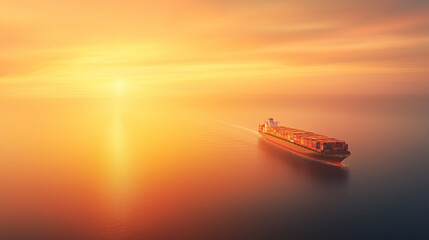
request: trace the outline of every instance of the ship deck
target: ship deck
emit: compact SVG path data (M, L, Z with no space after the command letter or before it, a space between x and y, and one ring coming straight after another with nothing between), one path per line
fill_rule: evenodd
M267 133L261 132L259 132L263 137L269 141L281 146L291 151L310 158L318 160L327 161L331 161L337 163L339 163L350 155L350 152L332 153L321 153L307 147L291 142L287 140Z

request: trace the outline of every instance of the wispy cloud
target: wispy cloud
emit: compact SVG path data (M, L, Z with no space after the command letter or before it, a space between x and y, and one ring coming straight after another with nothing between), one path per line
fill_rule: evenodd
M413 84L425 86L425 76L429 76L429 17L429 3L425 1L386 0L374 1L306 0L302 1L198 1L194 0L146 1L92 1L87 3L76 1L52 1L42 4L38 1L18 1L0 2L0 94L37 95L96 95L111 94L108 89L111 83L121 79L131 86L134 94L194 94L196 90L200 94L226 91L255 93L287 88L291 93L306 86L309 91L320 91L321 87L334 93L340 76L362 91L374 91L368 85L356 83L378 81L381 74L387 75L397 73L419 74L419 80ZM396 79L395 85L402 86L409 80L404 74L402 79ZM388 88L393 92L403 92L404 88ZM276 87L267 86L267 81L276 82ZM335 76L336 81L326 75Z

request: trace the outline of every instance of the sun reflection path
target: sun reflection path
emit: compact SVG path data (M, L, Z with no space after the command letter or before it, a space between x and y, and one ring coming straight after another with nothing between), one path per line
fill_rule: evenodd
M113 105L112 118L110 126L108 140L109 138L108 146L106 150L107 156L108 176L106 190L108 194L108 216L112 221L110 227L116 228L119 227L124 227L130 215L129 203L130 193L130 159L129 150L127 146L127 140L123 115L124 117L123 108L123 99L118 95L114 100Z

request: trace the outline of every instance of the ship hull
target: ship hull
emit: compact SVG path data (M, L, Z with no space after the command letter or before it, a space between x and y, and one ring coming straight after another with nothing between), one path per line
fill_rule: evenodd
M284 148L288 149L288 150L307 157L318 160L333 163L339 163L349 156L350 154L349 152L341 153L323 153L317 152L297 144L291 142L281 138L262 132L259 132L265 139Z

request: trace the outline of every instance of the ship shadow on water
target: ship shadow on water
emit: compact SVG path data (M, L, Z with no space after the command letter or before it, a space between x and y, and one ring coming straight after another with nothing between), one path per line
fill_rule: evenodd
M258 147L261 153L265 156L267 160L274 161L278 164L283 165L287 168L292 169L294 173L302 175L309 180L315 183L319 184L328 185L343 186L347 184L349 176L349 170L345 167L340 167L327 164L320 161L308 159L306 157L300 156L287 150L268 142L262 138L259 138L258 143Z

